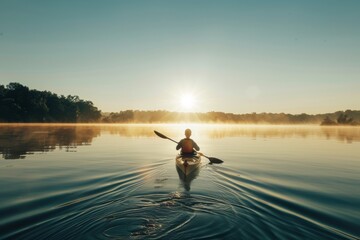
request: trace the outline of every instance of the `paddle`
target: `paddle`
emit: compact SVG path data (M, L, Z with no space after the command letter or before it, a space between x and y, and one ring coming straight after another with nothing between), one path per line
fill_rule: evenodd
M218 163L223 163L223 160L217 159L219 158L209 157L207 156L202 153L199 152L200 155L208 159L213 165L213 163L220 164ZM176 143L178 143L178 142L158 132L154 130L154 133L158 136L164 139L167 139Z
M154 133L158 136L164 139L167 139L172 141L178 144L178 142L160 133L154 130Z
M211 163L211 164L215 163L218 164L223 163L223 160L213 157L209 157L200 152L199 153L200 155L207 158Z

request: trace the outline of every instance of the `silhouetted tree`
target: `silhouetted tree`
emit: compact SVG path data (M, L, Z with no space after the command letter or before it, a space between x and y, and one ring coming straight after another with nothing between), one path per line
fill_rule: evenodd
M337 123L340 124L345 124L343 125L351 124L353 121L353 119L348 117L346 114L342 113L337 119Z
M98 121L101 116L101 112L95 107L91 101L86 101L82 100L77 96L59 96L53 93L47 91L29 90L29 88L18 83L10 83L5 87L0 84L0 121L5 122L91 122Z
M84 101L79 99L76 103L76 104L78 111L78 121L83 122L93 122L98 120L101 116L101 112L97 110L97 109L93 104L91 101Z
M321 125L337 125L337 123L336 122L332 120L327 116L322 122Z

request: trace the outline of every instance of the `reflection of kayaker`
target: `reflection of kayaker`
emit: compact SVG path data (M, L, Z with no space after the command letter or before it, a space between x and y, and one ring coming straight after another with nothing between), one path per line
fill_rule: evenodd
M200 168L197 168L193 171L187 175L185 175L183 171L178 167L176 167L177 173L178 171L179 178L181 182L181 184L184 188L186 191L190 191L191 182L198 177L200 170Z
M181 149L181 154L193 154L197 153L193 150L199 151L200 149L198 145L197 145L195 141L190 138L191 134L192 133L190 129L186 129L185 132L185 134L186 138L182 139L178 144L176 147L176 151L177 150Z

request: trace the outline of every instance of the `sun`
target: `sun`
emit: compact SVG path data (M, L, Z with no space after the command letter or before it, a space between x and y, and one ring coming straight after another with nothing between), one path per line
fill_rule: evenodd
M185 94L181 96L180 101L182 109L188 111L192 110L195 106L196 102L196 100L192 94Z

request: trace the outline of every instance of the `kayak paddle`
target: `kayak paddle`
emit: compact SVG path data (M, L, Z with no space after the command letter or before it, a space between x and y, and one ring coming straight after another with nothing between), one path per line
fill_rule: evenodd
M212 164L214 163L218 164L223 163L223 160L221 160L217 158L213 157L209 157L200 152L198 152L200 155L208 159Z
M154 133L158 136L164 139L167 139L172 141L178 144L178 142L160 133L154 130Z
M200 155L208 159L211 163L215 163L218 164L223 163L223 160L217 159L219 158L209 157L207 156L202 153L199 152ZM154 133L158 136L164 139L167 139L176 143L178 143L178 142L158 132L154 130Z

